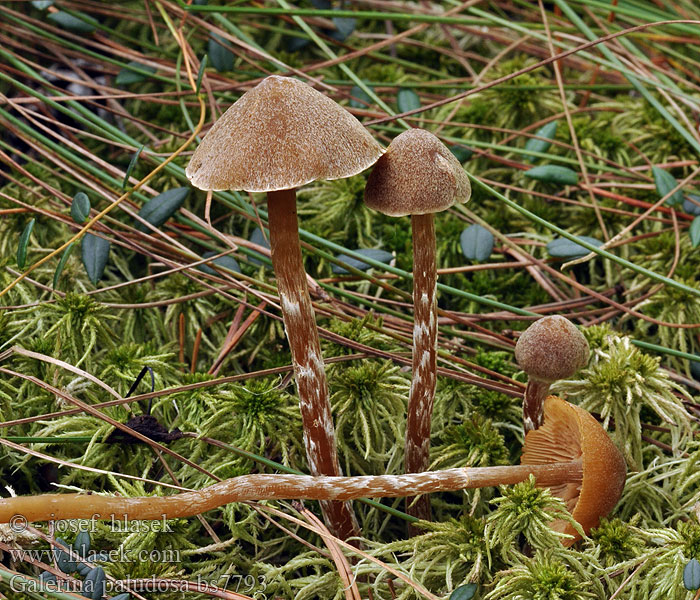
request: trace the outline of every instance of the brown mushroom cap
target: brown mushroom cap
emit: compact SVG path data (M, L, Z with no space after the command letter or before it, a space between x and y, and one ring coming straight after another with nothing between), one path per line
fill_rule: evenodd
M443 211L454 204L467 202L471 194L471 187L467 174L454 156L436 136L429 132L421 129L410 129L397 136L390 144L385 154L378 160L369 177L365 190L365 203L371 208L390 216L398 217L413 214L425 214Z
M544 424L538 429L527 432L521 462L530 465L563 462L581 459L583 476L581 483L567 483L551 487L552 493L564 500L569 511L586 533L614 508L620 498L626 478L626 464L620 452L612 442L603 428L588 412L555 396L549 396L544 403ZM570 524L559 520L552 523L552 529L575 536L562 542L567 547L581 537Z
M536 321L520 335L515 348L515 357L520 367L533 379L549 383L570 377L587 364L589 352L588 342L580 331L567 319L561 316L554 315L544 317Z
M293 78L270 76L242 96L217 120L195 152L185 172L194 186L206 190L243 190L251 192L264 192L295 188L318 179L335 179L353 176L371 166L384 151L357 119L335 102L306 84Z

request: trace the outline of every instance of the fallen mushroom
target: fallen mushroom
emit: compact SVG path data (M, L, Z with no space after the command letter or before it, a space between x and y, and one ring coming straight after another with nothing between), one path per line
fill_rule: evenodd
M543 403L548 394L551 384L558 380L571 377L588 362L589 350L588 342L581 332L567 318L557 315L553 315L540 318L532 324L520 335L515 348L515 358L521 368L529 378L523 401L523 419L525 432L538 429L542 425L543 413Z
M394 475L340 477L270 474L255 474L236 477L200 490L163 497L138 497L128 498L87 494L63 494L14 497L0 500L0 523L73 519L107 520L116 517L123 520L154 520L193 516L232 502L274 499L348 500L367 497L394 497L518 483L534 475L538 485L548 487L566 502L567 507L586 533L614 508L621 494L626 474L626 463L599 423L587 411L551 395L545 402L545 419L542 428L527 434L520 465L470 468L455 468L439 471ZM555 522L551 527L575 537L562 542L568 546L581 537L568 522Z
M412 379L407 412L405 469L407 473L424 471L428 469L432 410L436 384L437 324L436 284L437 276L435 252L436 248L433 213L445 210L457 202L466 202L472 192L467 175L451 152L430 132L419 129L409 129L394 139L372 170L365 189L365 203L371 208L391 216L411 216L413 243L413 285L414 319L412 365ZM430 500L426 497L408 501L407 513L423 519L430 519Z
M242 96L218 119L195 152L185 172L194 186L205 190L244 190L250 192L266 192L272 261L277 281L283 319L290 346L304 429L305 446L310 470L313 475L341 476L324 368L316 324L305 277L298 233L295 188L318 179L334 179L352 176L368 168L383 152L382 148L353 116L333 101L304 83L292 78L270 76ZM351 506L347 504L323 502L322 507L330 530L342 540L359 533Z

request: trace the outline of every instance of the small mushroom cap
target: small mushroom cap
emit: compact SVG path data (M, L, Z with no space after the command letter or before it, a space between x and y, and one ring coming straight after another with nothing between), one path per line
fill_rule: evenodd
M600 519L608 515L617 503L622 493L626 476L626 464L622 455L599 423L586 411L555 396L549 396L544 403L544 424L538 429L527 433L521 460L521 464L546 464L580 459L582 463L582 481L578 483L567 483L550 487L552 493L565 501L568 510L586 533L599 525ZM567 521L557 520L551 524L551 529L575 536L562 541L566 547L572 544L581 537Z
M295 188L318 179L335 179L353 176L371 166L383 152L382 148L357 119L335 102L306 84L293 78L270 76L244 94L217 120L196 150L186 170L186 175L195 187L205 190L243 190L251 192L264 192Z
M425 214L443 211L455 204L468 202L471 194L471 187L467 174L454 156L436 136L429 132L421 129L411 129L402 133L393 140L382 157L377 162L369 176L365 191L365 203L371 208L387 215L397 217L412 214Z
M533 379L548 383L573 376L578 370L587 364L589 353L588 342L580 331L567 319L561 316L555 315L544 317L536 321L520 335L515 348L515 358L521 368Z

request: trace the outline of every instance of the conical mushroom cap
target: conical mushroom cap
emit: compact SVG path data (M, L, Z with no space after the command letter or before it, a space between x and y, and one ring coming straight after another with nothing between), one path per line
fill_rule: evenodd
M589 345L582 333L567 318L557 315L551 315L539 319L529 326L519 337L515 349L515 358L519 365L531 378L548 383L573 376L578 370L587 364L589 353Z
M610 513L617 503L622 493L626 476L626 464L621 454L600 424L586 411L555 396L549 396L544 403L544 424L538 429L527 433L521 460L522 464L546 464L581 459L583 476L581 483L568 483L550 487L553 494L563 499L569 511L586 533L598 525L600 519ZM559 520L552 523L552 529L575 536L561 542L568 547L581 537L568 522Z
M318 179L335 179L353 176L371 166L384 151L357 119L335 102L301 81L292 78L270 76L239 98L215 123L195 152L186 170L186 174L194 186L204 190L243 190L251 192L263 192L295 188Z
M365 203L371 208L387 215L397 217L412 214L425 214L443 211L455 204L468 202L471 194L471 187L467 174L454 156L436 136L429 132L421 129L410 129L397 136L390 144L385 154L378 160L369 177L365 190Z

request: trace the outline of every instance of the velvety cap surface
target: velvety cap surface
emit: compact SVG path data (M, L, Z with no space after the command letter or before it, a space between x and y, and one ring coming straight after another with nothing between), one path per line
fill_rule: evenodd
M445 210L454 204L467 202L471 194L471 187L467 174L454 156L435 135L422 129L410 129L397 136L390 144L385 154L378 160L369 177L365 192L365 203L371 208L391 216L403 216L411 214L424 214L438 212Z
M515 348L515 358L521 368L532 378L549 383L572 376L588 362L589 348L587 341L581 332L567 318L557 315L552 315L537 320L520 335Z
M195 152L185 172L194 186L206 190L240 190L259 192L295 188L318 179L334 179L352 176L371 166L384 151L357 119L335 102L306 84L292 78L270 76L238 99L215 123Z
M553 494L563 499L572 515L586 533L599 524L599 520L610 513L617 503L622 493L626 477L626 465L623 457L600 424L586 411L555 396L549 396L544 403L544 424L538 429L527 433L521 460L521 464L546 464L581 459L583 476L581 483L568 483L550 488ZM564 545L570 545L580 537L569 523L562 521L554 521L551 526L554 530L574 535L575 539L562 541Z

